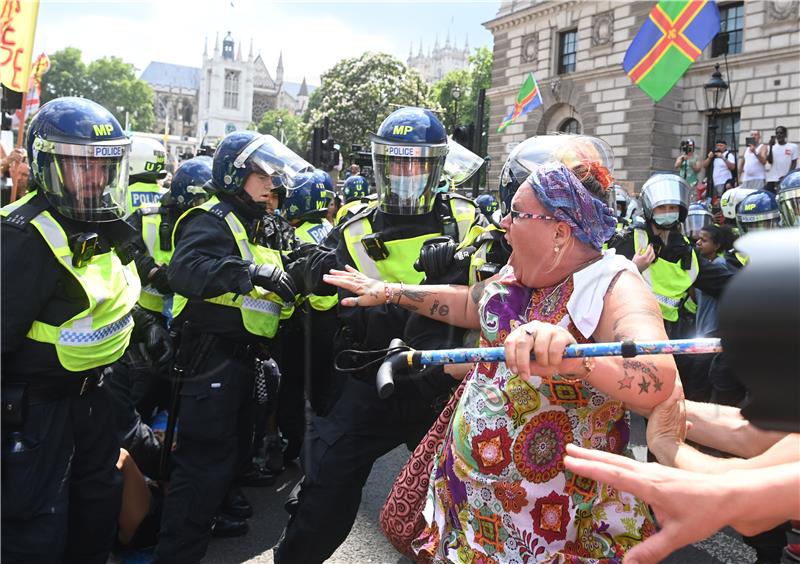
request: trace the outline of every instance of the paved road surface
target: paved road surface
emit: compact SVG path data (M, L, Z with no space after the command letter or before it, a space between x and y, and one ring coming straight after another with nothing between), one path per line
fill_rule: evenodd
M269 488L250 488L245 492L255 507L255 515L250 521L251 530L247 536L233 539L217 539L212 542L204 563L213 564L255 563L262 564L273 563L271 548L280 536L287 515L283 509L283 503L300 476L300 469L296 466L291 466L281 476L277 485ZM366 486L356 523L349 537L328 562L336 564L408 564L408 560L397 553L382 535L377 519L381 507L396 475L406 460L409 454L405 447L399 447L377 462ZM670 564L717 564L721 563L746 564L754 561L756 555L739 538L733 530L726 530L704 541L675 553L666 562ZM642 461L645 452L644 443L643 422L639 420L634 423L632 443L636 457Z

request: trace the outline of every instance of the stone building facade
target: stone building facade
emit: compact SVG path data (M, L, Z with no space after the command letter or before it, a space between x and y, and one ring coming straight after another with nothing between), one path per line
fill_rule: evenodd
M274 80L260 54L254 57L252 40L250 43L247 56L243 58L241 42L236 43L230 33L222 41L221 51L218 35L211 55L206 44L200 68L157 62L151 62L140 77L153 88L156 123L153 133L174 135L185 141L192 136L212 143L231 131L245 129L252 123L257 124L265 112L272 109L284 109L297 114L305 112L312 87L307 86L305 79L299 84L285 81L282 54L278 59Z
M615 155L615 176L628 190L638 192L643 182L654 172L672 170L682 137L694 138L700 153L704 154L717 137L726 136L730 146L735 139L740 154L750 129L758 129L766 141L778 125L788 126L790 142L800 141L800 3L796 0L718 1L723 31L690 68L665 98L656 104L635 85L621 68L624 54L656 2L631 1L504 0L495 18L484 24L494 35L494 63L491 88L487 93L491 106L488 152L495 163L502 163L515 144L531 136L554 131L580 132L604 138L613 147ZM495 131L513 103L526 75L533 71L543 97L543 104L499 133ZM710 78L717 62L730 90L716 122L707 104L703 86Z
M449 71L465 69L469 66L468 58L469 54L469 42L467 38L463 49L458 48L453 41L451 45L449 31L444 46L440 46L437 36L433 48L429 48L427 53L423 53L423 45L420 39L418 54L413 56L413 45L410 46L407 62L408 66L417 70L427 83L432 84L442 79Z

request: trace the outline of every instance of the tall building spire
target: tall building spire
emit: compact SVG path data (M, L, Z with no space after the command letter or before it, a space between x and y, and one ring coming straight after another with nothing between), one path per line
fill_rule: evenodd
M242 61L241 42L241 40L238 45L237 51L237 55L236 60L240 62Z
M215 57L219 55L219 33L217 30L215 38L214 55Z
M206 58L208 57L208 40L207 36L205 36L204 41L204 48L203 57Z
M253 39L251 36L250 41L248 57L248 61L252 61L253 59Z
M470 51L469 44L469 38L467 33L465 40L464 50L468 55Z
M437 33L435 37L434 52L439 50L438 33Z
M410 41L408 58L409 62L413 57L413 41Z
M276 73L276 81L279 85L283 82L284 70L282 58L282 50L279 55L279 59L277 64Z
M424 55L423 51L422 38L420 38L419 49L418 56L421 57Z

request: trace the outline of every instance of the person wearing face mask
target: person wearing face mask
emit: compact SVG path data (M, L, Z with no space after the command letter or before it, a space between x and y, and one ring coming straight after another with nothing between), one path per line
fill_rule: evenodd
M680 225L686 218L688 211L688 183L677 174L659 173L647 180L642 188L641 198L645 221L644 227L635 226L613 237L608 246L633 261L658 301L667 333L672 338L694 338L694 315L697 309L688 291L694 286L716 299L733 272L725 264L715 264L699 256L688 238L681 233ZM692 370L692 360L685 357L676 357L687 398L705 400L710 390L705 372Z
M337 289L322 280L331 269L353 268L380 279L399 284L418 284L423 280L465 284L474 269L472 257L481 256L470 238L481 231L474 228L483 224L482 216L473 201L455 194L436 192L448 152L448 143L444 125L431 111L407 106L391 113L371 138L378 204L368 207L332 231L307 260L308 292L318 296L337 296ZM399 445L416 446L436 418L456 380L441 367L424 371L412 380L398 384L393 396L383 400L378 396L375 383L377 364L351 373L336 371L345 381L338 399L326 417L313 417L304 448L305 480L286 506L292 516L274 553L275 563L320 563L327 559L347 537L357 514L363 487L376 460ZM402 337L412 346L446 347L460 345L464 333L440 322L419 318L393 304L395 296L381 295L381 306L364 311L338 307L340 328L333 342L333 354L346 349L373 351L385 349L393 338Z
M269 400L263 394L266 373L281 321L292 315L300 276L289 272L280 250L268 245L272 234L268 205L272 207L297 175L313 167L271 136L245 131L229 133L221 142L214 155L209 192L213 194L206 202L188 210L178 219L174 229L174 252L167 271L169 285L175 293L173 304L174 325L181 333L176 363L183 369L180 393L180 422L177 432L177 447L173 453L169 492L165 498L159 540L155 555L156 562L197 562L204 556L212 529L212 519L233 482L250 464L253 421L253 397L261 404ZM248 471L248 481L273 482L275 477L258 468L261 478Z

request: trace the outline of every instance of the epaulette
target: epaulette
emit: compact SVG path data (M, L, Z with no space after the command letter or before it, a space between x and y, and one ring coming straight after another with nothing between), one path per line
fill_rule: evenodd
M369 207L351 217L344 223L336 227L337 229L344 230L348 226L356 221L366 218L372 220L372 216L377 212L378 207Z
M20 230L25 230L28 224L36 217L49 207L49 202L43 197L34 197L29 201L15 209L6 216L2 216L2 222L5 224Z
M224 220L228 213L233 211L232 205L226 202L220 201L208 210L211 214L222 220Z

